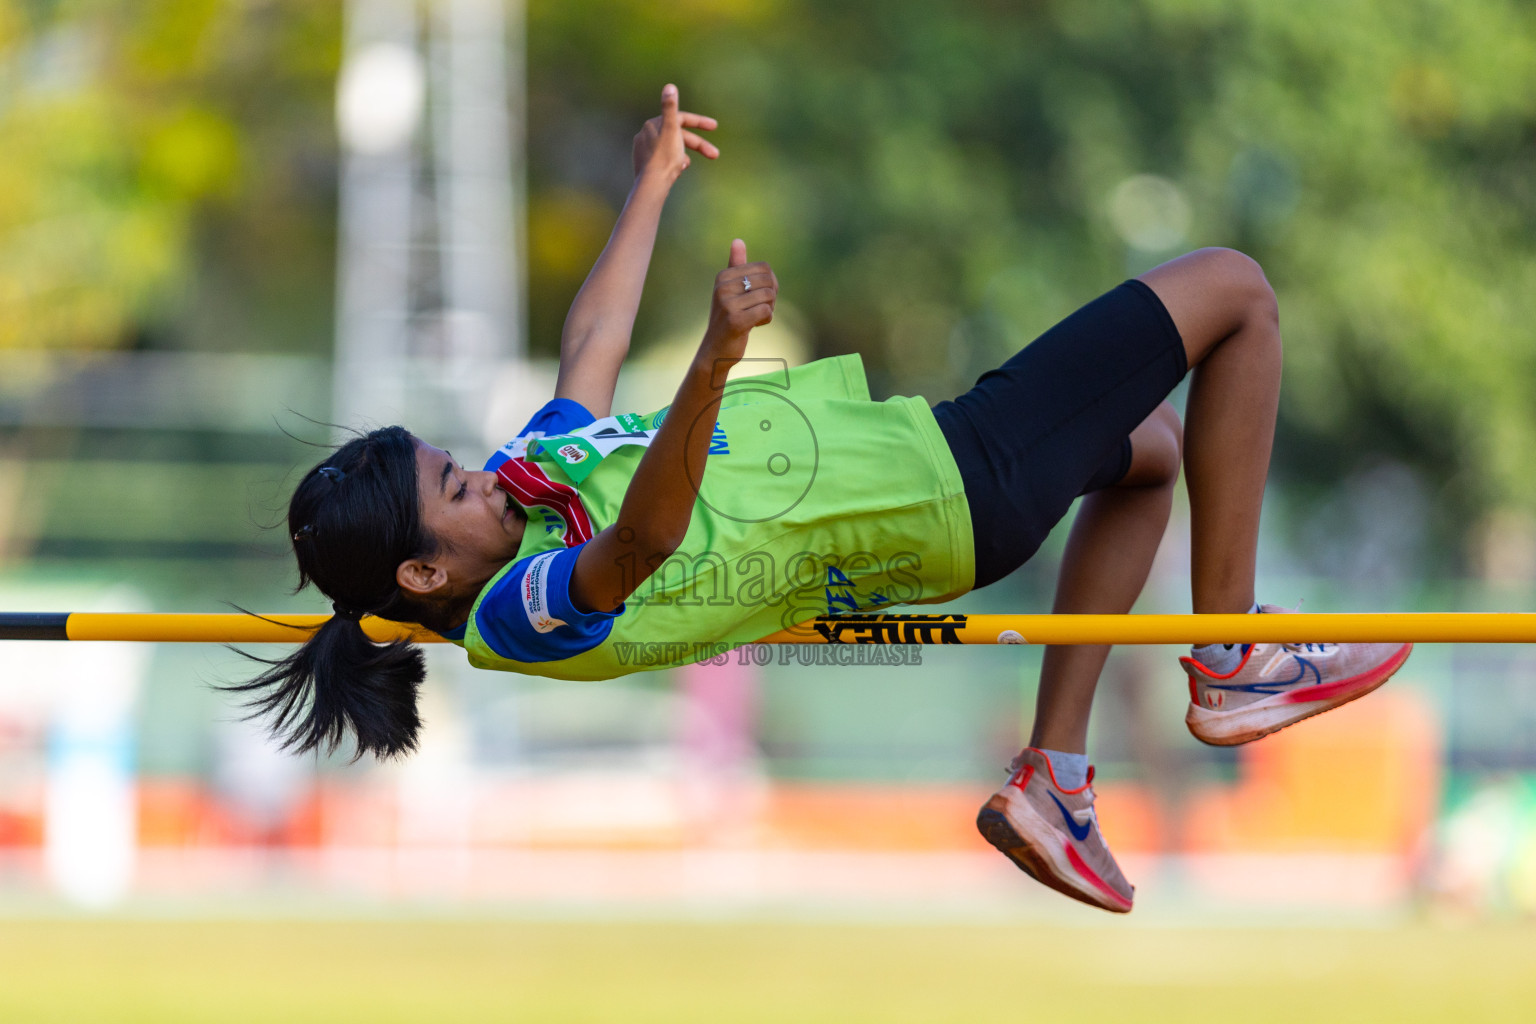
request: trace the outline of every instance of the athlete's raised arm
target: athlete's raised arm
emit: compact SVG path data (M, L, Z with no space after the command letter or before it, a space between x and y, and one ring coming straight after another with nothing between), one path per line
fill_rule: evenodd
M576 400L598 419L609 414L619 370L627 353L663 206L674 182L690 164L689 149L714 160L719 150L694 130L712 130L718 125L713 118L679 110L677 86L669 84L662 91L662 114L647 121L635 138L633 154L636 179L612 235L573 302L562 332L560 365L554 397Z
M747 263L745 243L733 240L728 267L717 275L706 334L661 425L632 477L616 520L584 545L571 575L570 594L578 610L607 612L618 607L683 542L703 477L710 442L729 369L742 357L751 328L771 322L779 283L767 262Z

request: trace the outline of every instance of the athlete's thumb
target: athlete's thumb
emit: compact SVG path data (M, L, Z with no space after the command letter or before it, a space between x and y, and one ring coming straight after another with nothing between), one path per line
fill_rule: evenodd
M747 255L745 242L739 238L733 240L730 247L730 254L728 263L728 267L732 268L744 265L747 261Z

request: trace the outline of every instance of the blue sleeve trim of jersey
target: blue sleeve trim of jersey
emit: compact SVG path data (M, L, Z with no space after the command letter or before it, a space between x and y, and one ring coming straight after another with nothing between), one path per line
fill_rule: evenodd
M546 434L555 434L564 433L596 422L592 413L579 403L571 399L555 398L546 403L516 435L521 436L537 431L541 431Z
M541 663L573 657L599 646L608 636L616 618L626 610L624 605L610 612L582 612L575 608L569 593L571 575L582 545L542 553L522 560L506 573L480 602L475 621L481 637L495 653L509 660L526 663Z

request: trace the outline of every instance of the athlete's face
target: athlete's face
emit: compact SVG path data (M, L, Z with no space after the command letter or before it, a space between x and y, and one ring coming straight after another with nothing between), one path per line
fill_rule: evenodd
M402 586L417 593L450 600L477 593L482 585L516 555L526 523L526 513L498 486L495 472L466 470L448 451L417 441L418 493L424 529L438 541L438 552L431 557L404 561L396 575Z

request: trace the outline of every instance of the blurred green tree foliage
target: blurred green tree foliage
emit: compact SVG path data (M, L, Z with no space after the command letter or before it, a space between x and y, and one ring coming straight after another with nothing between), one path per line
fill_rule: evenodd
M696 328L730 236L776 264L789 312L817 353L859 350L884 388L946 396L1098 291L1186 247L1231 244L1259 258L1280 294L1288 347L1279 470L1297 489L1329 487L1383 459L1410 465L1428 486L1443 537L1460 535L1493 508L1536 513L1536 477L1524 463L1536 433L1536 7L1513 0L1222 0L760 0L730 5L704 0L528 0L529 258L532 349L552 355L566 307L606 235L628 184L628 141L667 80L679 82L686 106L720 117L721 162L698 161L679 189L653 272L636 346ZM168 0L131 4L0 0L0 345L108 347L163 333L174 345L320 349L327 343L334 233L332 85L340 48L341 4L282 0Z
M944 396L1116 280L1191 246L1234 245L1261 260L1280 296L1288 347L1279 470L1293 484L1325 488L1384 459L1411 465L1428 485L1438 540L1463 536L1490 507L1536 510L1536 475L1526 462L1536 443L1536 6L1512 0L1296 0L1033 0L1023 4L901 0L772 0L736 5L600 0L531 5L534 230L599 195L613 208L622 183L622 129L647 113L658 84L675 77L689 106L721 117L719 166L694 166L655 279L649 324L697 319L728 238L742 234L752 254L775 261L786 302L798 309L820 353L858 350L888 388ZM534 264L536 337L548 345L577 273ZM600 218L584 212L587 247L560 264L575 269L601 244Z
M149 344L201 348L275 347L261 337L294 337L276 347L317 347L327 343L334 225L334 146L328 114L339 53L340 8L294 0L157 0L129 5L102 0L55 2L0 0L0 348L95 348Z

